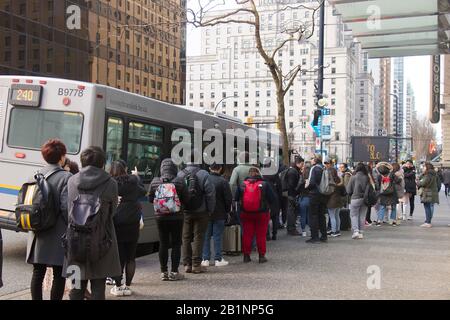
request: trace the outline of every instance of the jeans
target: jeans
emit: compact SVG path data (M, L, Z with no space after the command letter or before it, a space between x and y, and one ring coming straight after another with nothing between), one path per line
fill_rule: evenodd
M135 260L136 256L137 242L118 242L118 246L119 256L121 267L122 273L125 269L125 282L126 286L131 286L132 280L135 274L136 264ZM115 278L115 282L119 287L122 282L123 275Z
M288 198L286 197L281 197L280 202L281 211L281 215L282 221L281 219L281 224L285 225L287 221L288 211Z
M287 218L287 232L295 232L296 230L297 207L297 204L294 198L289 197L287 201L288 201Z
M329 216L331 223L331 231L334 233L339 233L340 231L340 218L339 211L340 213L340 208L329 208L328 210Z
M159 257L161 272L167 272L168 270L169 248L171 248L171 272L178 272L178 270L181 258L182 234L183 226L183 220L157 220L157 225L159 233L160 242L159 253Z
M303 196L299 198L298 203L298 211L300 218L300 223L302 231L303 232L305 232L309 213L310 202L310 198L307 196Z
M320 239L327 239L326 213L327 208L326 207L327 199L323 195L319 194L314 194L310 196L309 224L311 231L311 238L315 240L319 240L319 229L321 234Z
M243 254L247 255L251 255L252 245L252 241L256 235L256 240L258 251L260 255L266 255L266 235L270 217L270 213L246 213L242 212L241 215L241 219L243 230L243 235L242 248Z
M203 260L210 261L211 251L211 238L212 236L214 241L215 261L222 261L222 245L223 235L225 227L225 220L216 220L214 221L210 221L206 230L204 243L203 248Z
M47 269L47 266L42 264L33 264L33 271L31 283L31 294L32 300L43 300L43 283ZM64 293L66 279L62 277L62 266L52 266L53 270L53 280L50 297L51 300L62 300Z
M426 217L425 223L431 224L432 216L433 218L434 208L434 203L423 203L424 206Z
M380 205L380 207L378 213L378 221L382 222L384 218L385 214L385 213L388 208L386 205ZM397 207L396 205L392 205L390 206L391 210L390 219L395 221L396 219L397 221Z
M364 199L352 199L350 205L350 212L352 228L353 232L363 233L361 232L363 231L365 224L365 220L367 211L367 207L364 203Z
M105 300L106 279L92 279L94 280L90 280L91 288L91 300ZM88 282L88 280L82 280L80 284L80 288L78 289L75 288L70 291L70 300L84 300L86 290Z
M206 230L210 219L209 215L206 213L190 213L184 215L183 236L183 243L182 247L183 255L183 261L185 266L189 266L200 267L202 260L202 253Z

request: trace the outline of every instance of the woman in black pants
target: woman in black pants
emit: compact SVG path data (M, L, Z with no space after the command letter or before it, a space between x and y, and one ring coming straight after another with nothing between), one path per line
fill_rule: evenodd
M139 232L141 213L141 209L139 199L145 196L146 192L144 187L137 175L128 175L126 165L123 161L116 161L112 163L110 171L111 176L117 181L119 198L120 199L114 219L114 223L118 244L119 255L122 273L125 268L125 284L122 286L122 275L114 279L116 284L111 290L111 294L117 296L128 296L132 294L130 288L135 272L136 265L135 261L137 245L139 236Z
M53 281L50 296L51 300L62 300L64 294L65 284L65 279L62 275L62 268L64 261L64 252L61 243L61 239L67 228L67 183L72 174L62 169L65 162L66 148L62 142L56 139L51 139L41 147L41 154L48 165L39 171L45 176L48 183L52 188L55 197L60 205L56 213L58 217L56 223L51 227L36 233L30 231L28 240L27 251L27 263L33 264L33 273L31 283L31 296L33 300L43 300L43 281L48 267L52 267L53 271Z
M177 177L177 168L170 158L162 161L160 171L161 177L153 179L150 186L149 201L154 204L158 199L158 194L162 191L161 185L167 186L167 188L174 186L181 205L176 212L163 214L165 213L155 210L155 215L159 233L160 241L159 256L161 271L161 281L174 281L184 279L183 275L178 272L181 256L182 234L184 219L182 205L188 201L189 197L188 189L185 184L183 179ZM171 255L171 273L168 272L168 260L170 247L172 248Z

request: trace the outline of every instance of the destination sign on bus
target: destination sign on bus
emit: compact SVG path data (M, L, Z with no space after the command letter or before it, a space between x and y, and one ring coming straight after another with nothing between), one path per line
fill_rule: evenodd
M22 106L39 107L41 102L42 87L38 85L15 84L11 86L10 104L17 106Z

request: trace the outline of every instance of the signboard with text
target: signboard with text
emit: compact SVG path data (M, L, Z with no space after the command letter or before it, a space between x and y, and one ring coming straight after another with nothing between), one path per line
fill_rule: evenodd
M390 142L389 137L352 137L352 157L354 162L364 162L385 161L389 161L389 154Z

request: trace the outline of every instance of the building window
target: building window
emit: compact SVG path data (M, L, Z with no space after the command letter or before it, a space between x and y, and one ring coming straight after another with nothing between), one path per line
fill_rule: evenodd
M294 111L293 110L289 110L289 116L292 117L294 116Z

